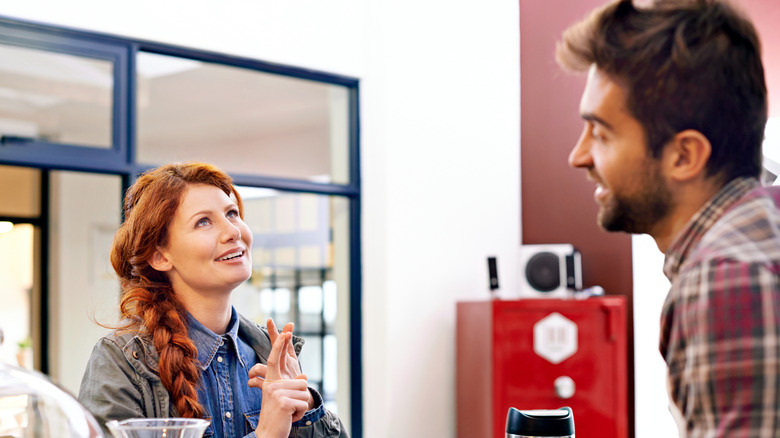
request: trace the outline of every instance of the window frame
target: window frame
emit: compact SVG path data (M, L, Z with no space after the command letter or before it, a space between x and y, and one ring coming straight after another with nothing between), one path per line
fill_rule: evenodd
M274 177L252 174L230 174L236 185L253 186L287 191L346 197L349 201L350 239L350 289L349 293L350 363L350 396L351 436L362 438L362 311L361 216L359 82L356 78L209 51L35 22L0 16L0 44L112 61L114 82L112 109L111 147L107 149L42 141L0 141L0 164L38 168L48 170L65 170L119 175L122 179L123 192L143 172L152 166L136 162L136 54L144 52L214 63L347 87L349 96L348 136L349 180L347 184L319 183L299 179ZM43 372L48 372L48 360L44 360L41 366ZM48 290L44 272L41 285L44 291ZM49 243L46 238L42 243L44 256ZM48 315L48 309L41 309L43 316ZM48 293L41 300L48 303ZM41 345L44 351L48 352L48 345Z
M27 166L115 173L128 172L126 160L121 159L127 156L128 120L127 108L128 90L128 75L119 70L128 65L130 56L129 45L117 42L113 43L62 29L50 28L43 25L15 21L0 17L0 43L18 47L113 62L113 82L111 116L111 144L109 148L100 148L52 142L37 139L29 141L14 141L0 140L0 160L7 164Z

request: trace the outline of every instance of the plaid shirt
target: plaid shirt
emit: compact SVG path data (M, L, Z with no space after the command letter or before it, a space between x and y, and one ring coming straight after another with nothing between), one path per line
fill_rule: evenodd
M739 178L730 182L710 201L702 207L675 239L665 256L664 272L672 284L662 311L660 349L668 366L670 398L679 411L680 430L687 437L780 437L780 267L780 212L775 204L780 203L780 187L764 188L754 178Z

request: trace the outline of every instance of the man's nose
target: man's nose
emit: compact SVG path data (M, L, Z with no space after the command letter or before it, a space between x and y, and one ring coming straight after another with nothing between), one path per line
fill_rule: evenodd
M568 162L570 166L577 168L588 168L593 166L592 157L590 151L591 142L587 128L583 130L583 131L577 142L571 151L568 157Z

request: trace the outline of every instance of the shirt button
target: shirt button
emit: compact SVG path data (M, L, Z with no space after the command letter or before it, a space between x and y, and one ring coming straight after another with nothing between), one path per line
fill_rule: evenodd
M306 421L305 425L308 426L309 426L313 423L310 421Z
M231 412L226 412L225 416L228 418L231 418L232 416Z
M223 359L220 355L218 358L217 356L217 361L221 363L222 361L223 363Z

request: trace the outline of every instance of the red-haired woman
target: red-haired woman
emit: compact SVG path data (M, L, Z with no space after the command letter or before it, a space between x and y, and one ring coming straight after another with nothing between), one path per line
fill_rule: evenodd
M121 284L120 312L124 322L114 333L101 339L93 350L79 392L79 399L102 424L111 419L166 417L208 418L211 422L206 434L221 437L255 436L262 438L302 437L346 437L347 433L338 417L323 408L320 394L309 387L296 359L304 340L292 335L292 324L287 324L280 334L270 319L265 329L237 313L230 303L232 291L250 277L252 233L243 220L243 204L230 177L221 170L205 163L182 163L163 166L144 173L127 192L124 205L125 219L115 236L111 252L111 261Z

